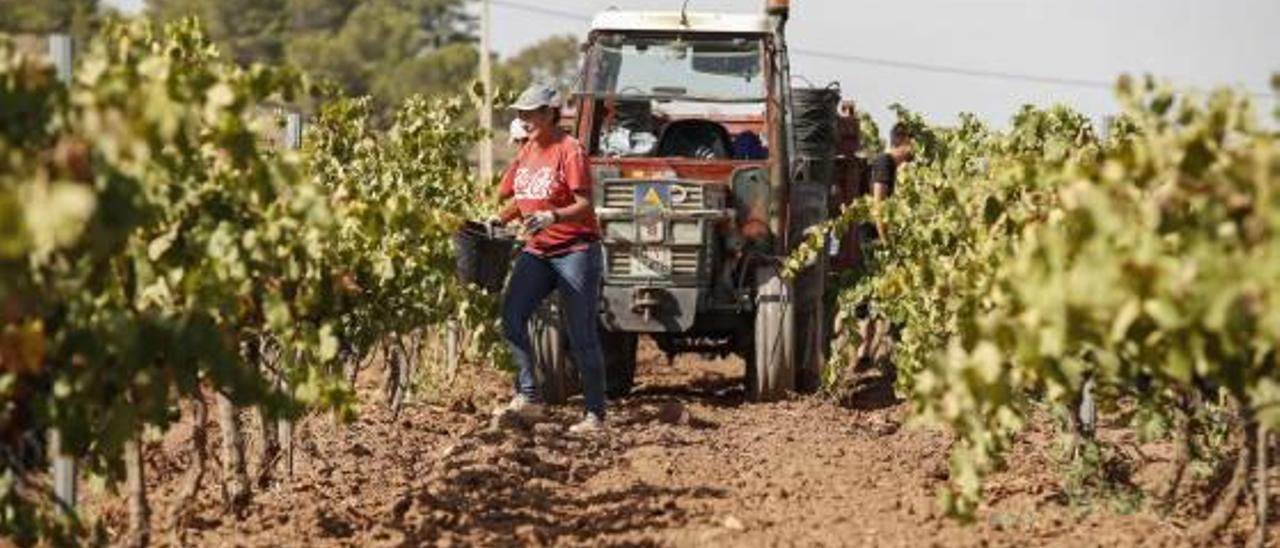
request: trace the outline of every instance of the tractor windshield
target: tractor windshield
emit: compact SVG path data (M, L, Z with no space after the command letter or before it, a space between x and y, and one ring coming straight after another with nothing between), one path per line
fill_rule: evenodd
M605 33L597 36L588 54L588 77L583 90L586 94L623 99L647 99L661 101L741 103L764 102L768 94L763 73L762 41L758 38L744 37L717 37L645 36L617 33Z

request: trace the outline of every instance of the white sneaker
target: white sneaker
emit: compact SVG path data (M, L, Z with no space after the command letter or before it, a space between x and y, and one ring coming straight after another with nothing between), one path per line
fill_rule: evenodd
M537 421L543 419L545 415L545 410L543 405L532 400L526 396L518 394L507 404L494 410L494 416L510 415L526 421Z
M568 430L569 434L582 435L594 434L604 432L606 428L604 420L595 414L588 412L583 420L571 426Z

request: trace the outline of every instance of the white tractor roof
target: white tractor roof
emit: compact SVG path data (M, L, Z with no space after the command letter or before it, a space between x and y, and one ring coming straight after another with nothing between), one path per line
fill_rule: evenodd
M687 17L687 25L683 24L680 12L654 12L607 10L596 15L591 26L591 30L636 31L674 31L737 33L769 33L770 29L767 16L761 14L727 13L704 13L688 12Z

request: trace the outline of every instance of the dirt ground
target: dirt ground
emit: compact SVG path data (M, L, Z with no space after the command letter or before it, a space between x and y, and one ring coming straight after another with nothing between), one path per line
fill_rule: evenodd
M224 515L219 502L216 447L211 447L211 468L183 539L166 527L189 456L190 426L175 428L147 446L155 543L230 546L940 546L1180 546L1189 544L1181 522L1144 511L1122 515L1101 502L1085 509L1064 499L1049 426L1035 427L1018 441L1005 470L990 478L987 501L969 526L938 514L935 491L946 482L948 435L903 424L907 410L886 392L842 405L817 396L770 404L744 403L741 362L680 357L672 367L649 345L642 346L639 387L632 397L612 403L609 434L599 438L573 439L564 429L578 418L578 407L555 408L551 421L526 428L491 429L488 410L505 396L509 381L497 372L481 372L435 403L416 403L394 418L376 397L374 371L363 382L361 415L356 424L338 425L328 416L311 417L299 424L293 474L256 492L244 517ZM116 539L127 523L122 499L97 491L86 505ZM1238 545L1242 537L1226 536L1221 545Z

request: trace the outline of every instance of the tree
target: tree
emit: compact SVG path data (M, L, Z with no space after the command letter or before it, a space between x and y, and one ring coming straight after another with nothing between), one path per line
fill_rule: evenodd
M577 39L571 35L559 35L546 38L522 50L502 64L500 79L500 84L515 88L522 88L533 82L544 82L563 89L571 86L577 74L579 51Z
M476 78L479 61L478 51L470 44L452 44L432 51L424 55L404 60L388 70L379 72L372 83L375 96L386 97L406 97L416 93L423 93L429 95L460 92L465 85Z
M576 79L580 57L577 38L567 34L548 37L523 49L505 61L495 64L495 84L498 88L517 92L532 83L537 82L549 84L563 91L569 91ZM494 118L494 129L504 133L513 116L511 112L499 112Z
M99 0L0 0L0 32L24 34L48 34L58 32L70 33L77 41L82 42L91 34L96 26L96 19L99 9Z
M340 28L350 14L360 3L356 0L289 0L286 7L290 33L333 32Z
M475 19L465 11L466 0L147 0L153 17L163 20L195 15L205 23L211 36L239 63L289 61L312 75L331 81L346 93L354 95L372 94L379 108L397 102L415 91L459 91L474 71L475 54L456 46L474 43Z
M240 63L261 62L275 63L283 59L287 23L286 0L147 0L149 12L156 19L167 21L194 16L200 18L210 36L214 38L231 58Z
M349 95L373 95L378 111L415 93L435 94L460 92L476 79L479 52L475 49L477 20L465 10L467 0L147 0L151 15L161 21L195 15L204 22L211 37L238 63L289 61L311 75L329 81ZM519 89L535 81L547 82L565 89L574 82L579 54L575 37L561 34L531 45L497 66L496 83L506 89Z
M395 2L403 10L417 14L420 27L424 33L430 48L441 48L451 44L476 41L478 26L476 18L465 11L467 2L463 0L400 0Z

